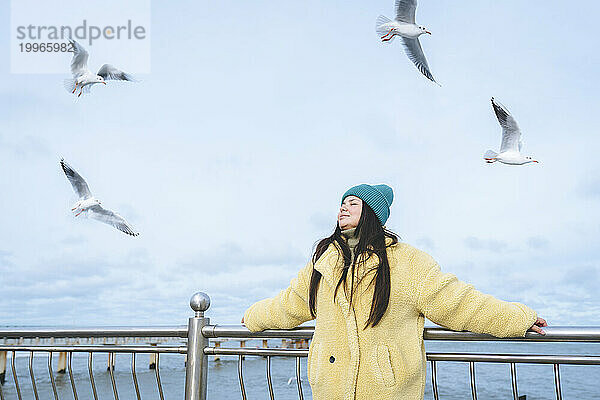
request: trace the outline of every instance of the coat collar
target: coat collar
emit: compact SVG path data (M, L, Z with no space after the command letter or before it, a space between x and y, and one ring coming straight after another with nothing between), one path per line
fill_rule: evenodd
M343 258L341 249L338 244L335 242L330 244L326 250L314 265L315 270L321 273L323 277L333 290L334 290L341 276L343 265ZM379 260L376 255L371 255L361 267L366 271L370 270L378 265ZM388 246L392 243L392 239L386 237L386 245Z
M343 267L343 259L341 251L336 242L330 244L325 251L314 265L314 269L320 272L325 281L334 289L341 274L341 270Z

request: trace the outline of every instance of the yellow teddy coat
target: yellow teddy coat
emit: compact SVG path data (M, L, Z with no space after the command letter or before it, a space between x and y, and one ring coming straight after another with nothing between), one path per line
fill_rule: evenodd
M406 244L398 243L388 247L387 252L390 268L391 292L387 310L378 324L363 330L370 313L374 284L369 285L378 261L377 256L371 256L357 269L356 278L365 277L355 288L353 304L351 308L341 286L334 302L332 296L344 266L338 244L331 244L313 267L322 274L317 294L315 331L310 345L308 359L308 377L314 400L422 399L424 395L426 364L423 331L425 317L438 324L453 330L485 333L500 337L522 337L538 318L535 311L520 303L502 301L477 291L473 286L460 281L452 274L442 272L431 256ZM310 279L313 265L310 261L291 282L290 286L273 298L265 299L254 304L244 313L246 328L254 332L266 329L290 329L312 319L308 304Z

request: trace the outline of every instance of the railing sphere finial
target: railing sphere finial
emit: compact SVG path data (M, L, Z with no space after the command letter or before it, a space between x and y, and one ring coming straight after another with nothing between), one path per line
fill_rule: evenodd
M202 316L204 311L206 311L210 306L210 297L205 293L201 292L197 292L190 298L190 306L195 312L197 316Z

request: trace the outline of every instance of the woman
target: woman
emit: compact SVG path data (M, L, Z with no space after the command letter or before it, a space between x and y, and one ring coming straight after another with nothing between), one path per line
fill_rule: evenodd
M269 329L290 329L316 317L315 329L308 356L308 377L314 400L422 399L424 394L426 364L423 331L425 317L438 324L453 330L486 333L499 337L522 337L528 329L544 334L540 327L548 324L524 304L506 302L484 294L457 279L454 275L442 273L436 262L427 254L409 245L399 242L397 236L383 227L389 216L394 193L388 185L362 185L351 188L343 195L336 228L333 234L319 242L311 260L291 282L290 287L280 292L276 297L259 301L246 310L242 322L253 332Z

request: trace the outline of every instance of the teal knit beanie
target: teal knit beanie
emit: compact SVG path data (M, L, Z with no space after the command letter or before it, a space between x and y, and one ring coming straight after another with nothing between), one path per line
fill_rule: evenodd
M393 199L393 189L387 185L383 184L375 185L361 184L356 186L355 186L346 191L342 197L342 204L345 198L352 195L358 197L371 207L371 208L376 214L382 225L384 226L390 214L390 209Z

